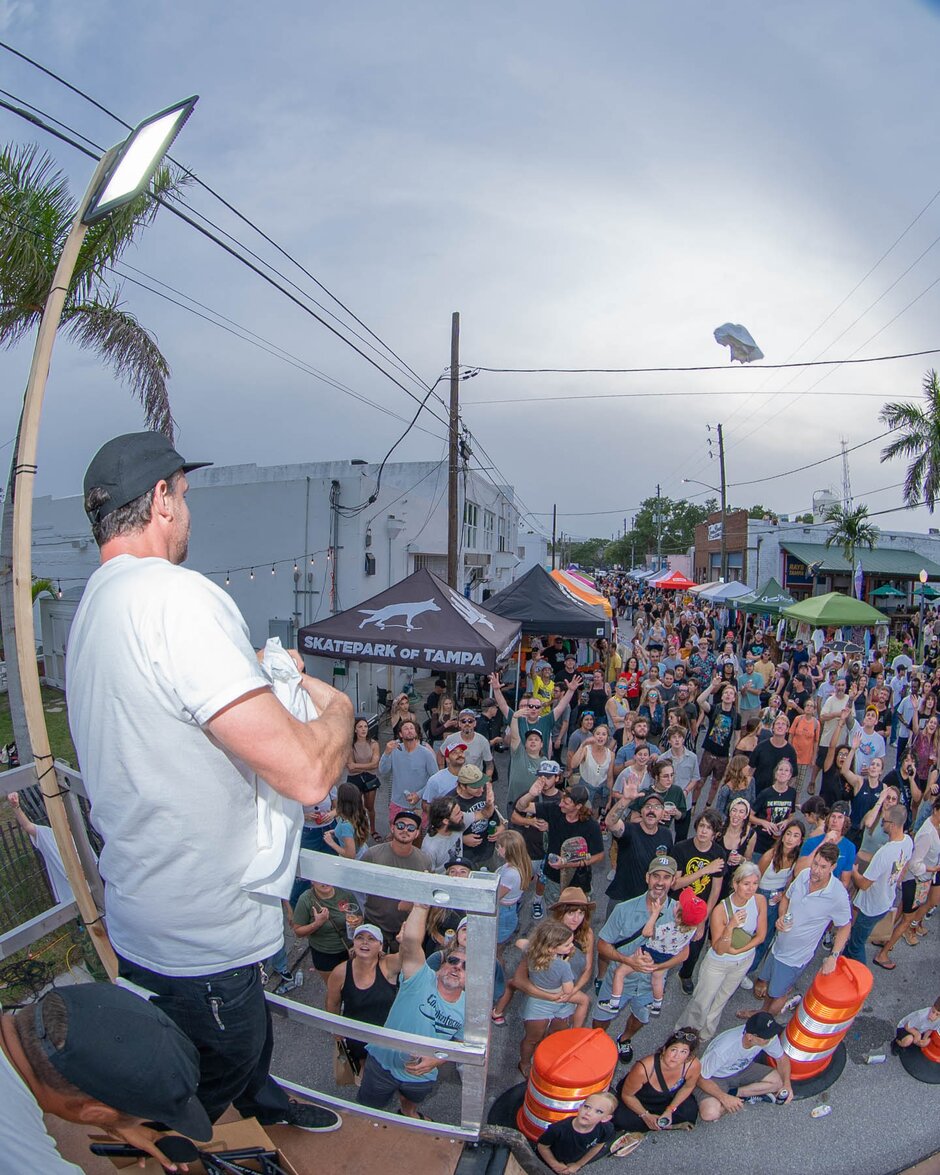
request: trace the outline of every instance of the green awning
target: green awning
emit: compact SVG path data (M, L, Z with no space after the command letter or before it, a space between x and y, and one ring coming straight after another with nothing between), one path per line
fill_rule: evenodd
M890 622L888 617L867 603L841 593L833 592L817 596L813 596L784 609L782 613L785 618L820 626L871 626Z
M782 588L775 578L771 577L757 592L750 596L739 599L735 604L736 609L749 613L779 616L783 608L791 605L795 602L792 596Z
M926 600L934 600L940 597L940 592L935 587L928 583L922 586L918 583L913 592L914 597L920 597L922 594Z
M856 552L856 560L860 560L863 572L867 575L876 575L916 579L923 568L930 578L940 579L940 566L916 552L885 546L870 550L860 547ZM809 566L817 562L821 564L820 573L852 573L855 567L847 561L838 547L827 548L824 544L799 543L781 540L781 546L801 562Z
M889 584L885 584L871 593L872 598L905 598L905 593L901 591Z

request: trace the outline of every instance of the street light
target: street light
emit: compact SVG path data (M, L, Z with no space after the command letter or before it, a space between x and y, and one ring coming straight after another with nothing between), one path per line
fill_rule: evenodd
M682 478L684 484L699 484L720 495L721 505L721 530L720 561L720 577L723 582L727 582L727 553L725 527L726 521L726 497L723 455L721 467L722 472L721 487L716 487L695 479Z
M919 614L919 663L922 667L924 659L924 634L925 612L925 594L928 577L928 573L924 568L919 573L919 580L921 585L920 596L921 594Z
M33 639L31 543L33 494L41 410L55 337L87 227L135 199L147 185L198 100L195 95L143 121L125 141L103 154L79 207L61 252L43 310L24 396L16 455L12 569L13 581L13 609L19 677L25 714L38 780L63 864L81 914L102 963L112 979L117 975L117 962L81 866L56 776L46 727Z

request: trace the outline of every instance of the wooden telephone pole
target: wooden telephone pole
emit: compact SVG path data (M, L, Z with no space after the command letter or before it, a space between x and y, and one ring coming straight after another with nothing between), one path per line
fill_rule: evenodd
M447 579L450 586L459 592L458 575L458 516L459 494L458 477L459 443L459 313L452 313L448 446L448 524Z

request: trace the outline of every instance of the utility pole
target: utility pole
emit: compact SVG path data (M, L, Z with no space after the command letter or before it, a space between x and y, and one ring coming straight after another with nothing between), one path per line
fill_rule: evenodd
M727 555L726 524L727 503L726 496L725 454L723 438L723 426L719 423L717 427L720 473L721 517L720 571L721 578L726 583L728 578Z
M657 537L657 571L662 570L662 522L661 499L661 493L660 484L656 485L656 515Z
M448 525L447 578L450 586L459 592L458 577L458 495L459 422L459 312L453 312L452 319L450 371L448 486Z
M556 534L557 512L557 504L553 503L552 520L552 570L556 569Z

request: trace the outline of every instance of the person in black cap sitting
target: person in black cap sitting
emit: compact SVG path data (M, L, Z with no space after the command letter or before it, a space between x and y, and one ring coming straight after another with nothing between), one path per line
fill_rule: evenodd
M700 1099L699 1111L703 1121L715 1121L724 1114L737 1112L746 1104L757 1104L761 1102L784 1104L792 1100L790 1057L785 1053L780 1037L784 1027L764 1010L753 1013L742 1027L731 1028L717 1035L709 1042L700 1059L701 1071L697 1087L705 1096ZM766 1074L746 1085L731 1087L726 1091L716 1083L721 1079L735 1077L755 1062L769 1066L769 1057L776 1067L769 1067Z
M0 1017L0 1103L3 1107L3 1127L0 1131L0 1166L4 1171L55 1175L82 1171L61 1157L43 1122L43 1113L91 1127L157 1158L169 1171L178 1169L155 1146L156 1133L142 1124L152 1120L191 1139L206 1141L213 1135L210 1121L196 1094L199 1078L199 1058L195 1047L176 1025L154 1005L123 988L104 983L69 986L51 991L36 1003Z

